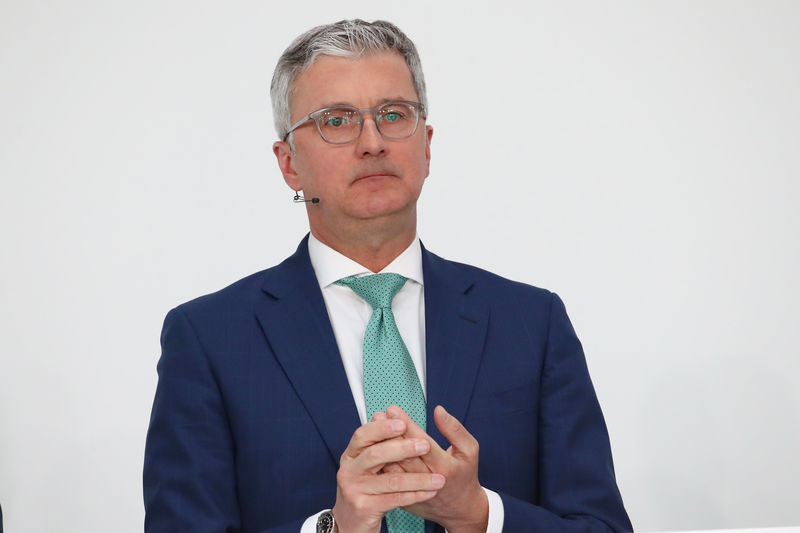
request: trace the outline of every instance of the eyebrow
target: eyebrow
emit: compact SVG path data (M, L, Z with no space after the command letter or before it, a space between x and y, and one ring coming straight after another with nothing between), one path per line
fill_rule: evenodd
M345 106L349 107L358 108L358 107L351 103L343 101L334 101L336 102L325 103L315 110L328 108L333 107ZM401 96L396 97L382 98L374 107L382 105L386 103L397 101L413 101Z

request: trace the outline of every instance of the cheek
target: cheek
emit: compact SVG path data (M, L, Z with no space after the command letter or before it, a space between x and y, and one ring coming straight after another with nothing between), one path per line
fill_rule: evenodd
M423 178L427 176L429 169L430 158L429 145L427 141L426 137L423 136L420 141L420 143L416 152L416 156L419 163L419 167L423 174Z
M329 190L340 188L345 181L348 167L346 163L329 157L328 159L321 161L315 166L314 171L313 179L316 187Z
M429 160L426 156L426 153L423 147L423 149L415 154L415 159L417 166L417 171L419 175L419 179L422 183L429 173Z
M311 151L304 153L304 157L299 158L297 169L299 177L305 187L317 189L326 187L330 182L332 177L341 166L337 164L336 160L328 156L323 156Z

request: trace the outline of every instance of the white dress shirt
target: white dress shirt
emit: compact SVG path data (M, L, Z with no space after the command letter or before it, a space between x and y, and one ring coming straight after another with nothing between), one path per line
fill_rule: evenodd
M373 311L372 306L347 286L335 285L336 281L349 276L360 276L374 274L370 270L324 244L310 234L308 241L310 261L317 277L352 394L362 424L368 422L365 401L362 360L364 335ZM422 253L419 239L415 238L411 245L381 271L400 274L408 280L392 300L392 309L398 329L416 369L424 393L427 398L426 381L424 285L422 267ZM502 500L495 492L485 489L489 502L489 526L486 533L501 533L504 518ZM305 520L300 533L314 533L319 512Z

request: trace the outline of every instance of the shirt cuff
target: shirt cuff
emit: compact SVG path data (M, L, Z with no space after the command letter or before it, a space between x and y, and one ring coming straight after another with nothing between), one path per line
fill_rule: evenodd
M300 533L316 533L316 526L318 518L322 513L330 509L325 509L307 518L304 522L301 527Z
M486 493L489 505L489 513L487 529L486 533L502 533L504 521L504 508L502 500L498 493L482 487Z

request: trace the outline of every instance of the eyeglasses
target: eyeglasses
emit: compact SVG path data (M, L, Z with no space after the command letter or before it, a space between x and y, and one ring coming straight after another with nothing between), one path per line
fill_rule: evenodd
M286 140L291 133L309 121L314 122L320 135L325 142L332 144L345 144L353 141L359 137L362 131L365 115L372 115L377 129L383 137L396 140L408 138L416 132L421 114L424 118L424 108L421 103L408 101L391 101L372 108L361 109L344 105L325 108L313 112L292 126L282 140Z

